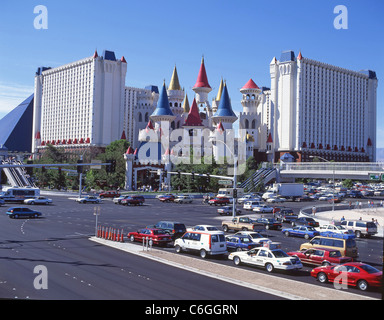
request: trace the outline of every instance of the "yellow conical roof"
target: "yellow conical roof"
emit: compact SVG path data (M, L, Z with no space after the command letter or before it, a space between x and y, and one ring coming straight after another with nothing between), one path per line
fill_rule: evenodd
M176 67L175 65L173 72L173 73L170 84L169 85L168 90L182 90L180 85L178 76Z
M187 95L186 93L183 105L183 112L185 113L189 113L190 109L190 107Z
M219 101L221 99L224 83L222 77L221 80L218 92L216 99L216 101Z

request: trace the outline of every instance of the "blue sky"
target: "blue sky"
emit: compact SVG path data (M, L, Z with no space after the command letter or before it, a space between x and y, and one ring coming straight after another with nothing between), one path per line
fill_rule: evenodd
M384 27L384 1L380 0L288 0L261 1L257 0L230 1L226 0L186 1L182 0L110 1L9 0L0 0L0 119L33 92L34 74L39 66L55 67L93 55L96 48L101 55L104 49L115 51L118 58L124 55L128 64L126 86L143 87L149 84L161 86L164 80L169 83L174 65L176 64L181 85L185 88L191 101L192 89L196 79L203 54L209 81L212 88L211 98L216 95L221 77L226 79L234 111L241 112L241 96L239 89L251 78L260 86L270 86L269 63L275 55L278 60L283 50L294 50L296 55L301 51L305 57L353 70L370 69L376 71L379 80L377 118L377 147L384 147L384 93L382 88L384 45L383 37ZM334 7L341 4L348 8L348 30L338 30L334 28ZM33 12L36 5L44 5L48 10L48 30L36 30L33 23L36 16Z

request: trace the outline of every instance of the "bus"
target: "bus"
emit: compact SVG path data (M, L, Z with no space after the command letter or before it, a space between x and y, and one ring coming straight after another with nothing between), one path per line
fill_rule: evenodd
M21 202L21 203L26 199L34 198L40 196L40 190L39 188L27 187L19 187L16 186L12 187L7 187L3 188L1 194L0 193L0 198L7 202Z
M233 188L220 188L218 191L217 197L222 197L233 198ZM237 197L239 198L243 196L244 194L244 189L242 188L237 188Z

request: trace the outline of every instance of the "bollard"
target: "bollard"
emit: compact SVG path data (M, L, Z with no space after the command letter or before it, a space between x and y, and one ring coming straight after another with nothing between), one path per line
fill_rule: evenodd
M124 237L123 228L121 231L121 241L119 242L124 242Z

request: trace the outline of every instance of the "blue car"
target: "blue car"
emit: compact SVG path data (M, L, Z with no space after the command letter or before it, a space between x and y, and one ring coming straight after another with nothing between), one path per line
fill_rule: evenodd
M8 209L6 213L10 218L18 219L19 218L37 218L41 216L42 215L40 212L32 210L28 208L22 207L12 207Z
M307 226L295 226L297 227L283 229L282 232L285 236L292 236L303 237L306 239L312 238L312 237L320 235L320 232L316 230L315 229L315 228Z
M260 246L260 244L253 242L251 237L247 235L235 235L231 236L226 236L226 242L228 251L229 250L239 251L243 251L243 250L247 251Z

